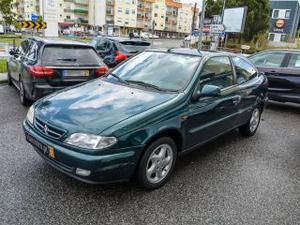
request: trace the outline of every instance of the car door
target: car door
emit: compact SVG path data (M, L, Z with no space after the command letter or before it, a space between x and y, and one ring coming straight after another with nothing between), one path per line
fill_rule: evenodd
M236 56L235 55L232 59L232 60L235 70L237 81L237 83L239 86L241 97L241 101L239 105L239 114L237 119L237 123L240 125L245 124L248 120L256 103L258 95L256 92L259 87L261 84L257 69L250 63L246 60L240 57Z
M12 56L10 68L12 69L11 74L12 78L17 81L19 80L19 76L21 73L23 60L25 59L25 55L26 55L29 49L30 45L28 40L24 40L20 45L18 49L18 54L16 54L13 58Z
M235 77L231 62L229 57L219 56L208 59L204 65L199 76L199 82L200 88L207 84L217 86L221 88L221 92L220 95L212 97L202 97L196 102L191 102L189 105L187 119L184 125L186 136L186 148L190 148L197 145L208 141L219 135L224 133L232 129L236 126L236 119L238 111L238 107L241 98L239 90L235 82Z
M281 92L288 94L296 94L296 95L300 94L300 54L290 53L292 54L288 54L288 58L286 63L281 69L280 73L276 74L273 75L271 81L272 86L270 86L270 91L274 91Z
M259 71L265 73L265 74L268 78L269 83L269 87L272 88L277 85L277 77L281 75L282 75L283 72L282 67L285 65L288 58L288 54L285 52L277 52L273 51L275 52L269 52L265 53L257 54L249 58L252 63L256 66Z

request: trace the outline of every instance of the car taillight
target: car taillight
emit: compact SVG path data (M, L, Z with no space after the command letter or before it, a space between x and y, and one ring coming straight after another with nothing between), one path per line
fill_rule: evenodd
M115 61L123 61L128 59L128 57L126 55L119 51L117 51L116 54Z
M105 75L108 71L108 68L104 66L102 67L101 67L96 70L96 74L97 76L101 76Z
M37 66L38 67L31 67L30 70L30 74L35 77L50 77L54 76L55 72L55 70L50 68L45 67L41 67Z

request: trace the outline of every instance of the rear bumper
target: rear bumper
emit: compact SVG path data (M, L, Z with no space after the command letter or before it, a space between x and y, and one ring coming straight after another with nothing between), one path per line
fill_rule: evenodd
M269 91L268 94L269 99L274 101L285 102L300 103L300 94L295 93L291 93L279 92Z
M58 91L66 87L54 87L47 84L37 84L35 85L34 85L30 96L28 96L30 99L34 101L39 99L56 91Z
M79 152L64 147L53 141L51 141L45 138L34 129L24 120L23 125L24 131L39 142L49 147L53 147L55 150L55 159L51 158L49 153L45 153L44 151L34 146L35 151L51 166L67 175L83 182L95 184L102 184L129 181L133 175L141 152L142 152L143 146L138 146L130 148L114 150L116 153L98 155ZM86 176L81 176L75 173L77 168L91 171L90 175Z

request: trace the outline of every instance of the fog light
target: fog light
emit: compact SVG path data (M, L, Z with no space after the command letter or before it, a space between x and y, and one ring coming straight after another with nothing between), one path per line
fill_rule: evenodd
M88 176L92 173L90 172L92 171L79 168L76 168L76 174L82 176Z

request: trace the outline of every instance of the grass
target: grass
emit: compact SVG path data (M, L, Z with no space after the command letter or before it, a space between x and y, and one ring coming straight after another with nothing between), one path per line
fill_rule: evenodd
M7 61L3 59L0 59L0 73L8 72L7 71Z

